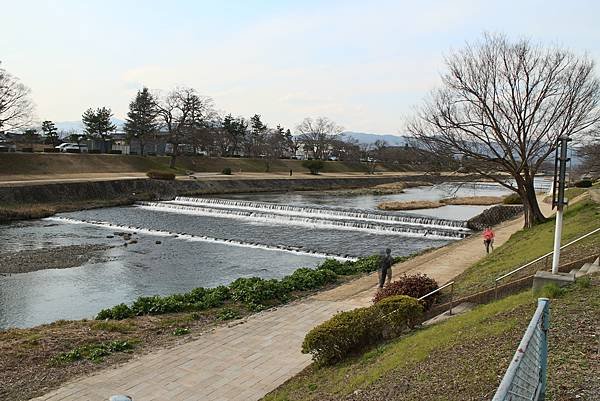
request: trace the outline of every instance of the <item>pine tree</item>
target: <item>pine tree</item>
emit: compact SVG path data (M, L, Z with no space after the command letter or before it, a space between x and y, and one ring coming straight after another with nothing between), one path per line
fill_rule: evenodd
M95 110L89 108L82 116L82 121L85 127L85 132L91 139L101 139L103 147L102 151L106 152L107 148L106 144L110 137L110 133L116 129L116 126L111 122L112 112L110 108L102 107Z
M129 111L124 126L128 141L134 138L138 140L140 147L140 154L144 156L144 148L148 138L157 131L159 125L157 120L158 110L155 99L145 86L141 91L138 91L136 96L129 106Z
M57 129L55 125L52 121L48 120L42 122L42 131L44 132L45 138L46 143L49 144L56 145L58 141L58 134Z

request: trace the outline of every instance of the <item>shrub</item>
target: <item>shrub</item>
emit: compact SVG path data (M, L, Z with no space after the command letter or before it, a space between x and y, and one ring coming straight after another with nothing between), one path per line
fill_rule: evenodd
M101 310L96 317L96 320L113 319L120 320L131 317L135 314L133 312L126 304L122 303L111 308Z
M384 299L388 297L400 295L406 295L411 297L418 298L438 288L438 285L436 281L426 275L416 274L418 275L404 275L398 280L391 283L384 288L379 290L374 296L373 301L376 304ZM425 308L429 309L437 297L437 293L423 300Z
M341 262L335 259L327 259L321 263L316 269L323 270L329 270L339 275L350 275L355 274L359 272L354 262L351 261Z
M72 362L83 359L87 359L94 362L101 362L103 357L118 352L127 352L133 348L133 343L130 341L122 341L116 340L102 343L90 344L78 347L68 352L58 354L58 355L51 359L53 363L65 363Z
M173 332L172 334L175 336L180 336L185 335L190 333L190 330L187 328L176 328Z
M302 166L310 170L310 173L314 175L318 175L320 170L322 170L324 166L324 162L320 160L306 160L302 162Z
M417 299L403 295L397 295L384 298L374 306L379 310L381 318L383 319L385 328L384 337L389 338L393 338L398 336L408 329L412 329L418 322L423 313L423 305Z
M102 153L100 149L89 149L88 152L88 154L100 154Z
M369 273L375 271L379 269L380 259L380 255L371 255L373 256L359 258L354 264L355 268L357 272Z
M232 173L232 172L231 168L228 167L224 168L221 172L221 174L227 175L231 175Z
M299 268L292 275L288 276L281 280L281 284L289 291L299 291L315 289L336 281L336 273L327 269L319 269L315 270L307 268Z
M122 150L111 150L107 153L112 154L120 154L118 155L122 154Z
M230 299L230 292L228 287L224 286L218 286L218 287L206 290L206 292L203 298L202 303L203 307L208 309L218 307L224 304L226 300Z
M592 187L593 183L591 179L583 179L574 183L574 186L580 188L587 188Z
M175 174L169 172L165 172L153 170L146 173L147 176L151 179L164 180L174 180L175 178Z
M21 149L21 152L33 153L34 151L35 150L31 147L25 147Z
M302 346L302 353L311 353L314 361L319 365L331 364L341 360L350 354L358 352L383 340L396 337L414 326L422 316L423 308L419 301L413 298L405 296L393 296L378 304L365 308L360 308L350 311L338 313L334 317L312 329L305 337Z
M286 301L288 292L284 286L276 279L265 280L257 277L250 278L240 278L234 281L229 287L232 300L240 302L246 305L251 309L262 309L267 301Z
M339 313L327 321L315 327L305 336L302 346L302 353L311 353L314 361L319 365L327 365L341 360L352 352L356 352L380 341L384 337L380 319L378 319L378 310L372 307L367 307Z
M59 152L59 150L55 148L51 147L52 148L44 148L43 151L45 153L55 153Z
M522 201L520 197L517 193L514 193L509 195L504 198L502 203L505 204L522 204Z
M217 315L217 319L223 321L237 319L241 317L241 316L238 310L230 308L223 308Z

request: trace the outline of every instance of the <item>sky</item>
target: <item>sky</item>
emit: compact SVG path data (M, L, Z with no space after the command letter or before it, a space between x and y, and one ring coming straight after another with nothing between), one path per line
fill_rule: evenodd
M504 33L513 38L526 37L547 46L561 46L600 62L600 2L571 0L519 1L506 0L338 1L199 0L137 1L0 0L0 60L4 68L31 88L38 120L77 121L88 107L110 106L117 118L124 118L131 100L139 88L167 91L176 86L192 86L202 95L213 97L218 111L248 117L258 113L270 127L279 124L292 129L306 117L326 116L349 131L401 134L406 120L429 92L440 84L440 76L444 71L444 56L480 38L484 32Z

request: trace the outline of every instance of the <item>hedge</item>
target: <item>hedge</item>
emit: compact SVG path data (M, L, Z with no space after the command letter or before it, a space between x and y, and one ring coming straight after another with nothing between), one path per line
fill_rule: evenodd
M153 170L146 173L146 174L150 179L165 180L174 180L175 178L175 174L169 172L165 172Z
M423 307L416 299L405 296L395 296L387 299L383 302L372 306L339 313L327 321L315 327L305 336L302 346L302 353L310 353L317 365L330 365L343 359L349 355L363 350L384 340L394 338L408 329L413 327L422 315Z
M592 187L593 183L591 179L583 179L574 183L574 186L580 188L587 188Z
M404 295L416 298L419 298L437 289L438 285L436 281L426 275L417 274L415 275L407 275L405 274L397 280L391 283L384 288L378 290L373 299L373 303L376 304L389 297L400 295ZM423 300L424 308L429 309L436 299L437 293Z
M340 262L333 259L326 259L315 269L303 268L297 269L294 273L279 280L254 277L237 279L228 286L221 286L210 289L199 287L187 293L171 295L164 297L158 296L140 297L130 306L122 304L100 311L96 317L97 320L112 319L120 320L138 315L150 315L194 311L199 311L222 306L228 301L237 302L252 310L261 310L268 306L288 301L293 292L318 289L337 280L337 276L350 275L377 270L379 258L375 255L358 259L357 261Z

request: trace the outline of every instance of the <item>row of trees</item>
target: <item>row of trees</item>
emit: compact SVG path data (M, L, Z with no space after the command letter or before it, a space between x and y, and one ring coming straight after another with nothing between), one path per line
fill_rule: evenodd
M249 157L261 157L267 160L267 172L270 165L269 161L287 155L294 155L302 144L309 150L314 158L324 159L330 156L333 151L343 152L347 142L340 140L341 127L324 116L316 119L306 118L297 128L298 135L292 135L291 130L278 125L273 128L266 125L259 114L254 114L249 120L229 114L221 116L216 112L211 98L198 95L197 91L192 88L178 87L164 95L153 95L147 87L140 90L130 104L124 129L130 139L136 138L143 154L144 145L159 129L167 132L169 142L172 146L172 163L173 167L181 145L190 146L195 149L203 149L214 155L231 156L241 153Z

